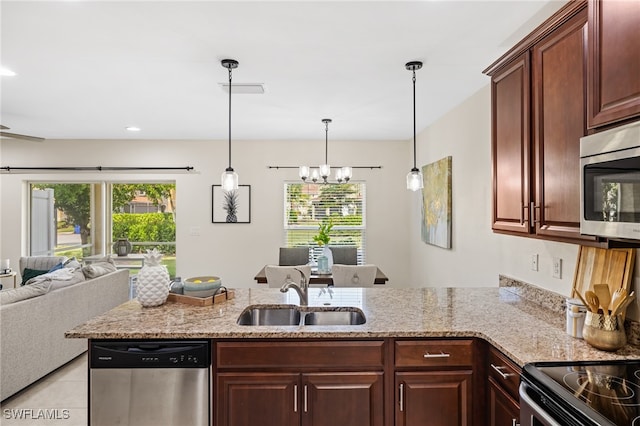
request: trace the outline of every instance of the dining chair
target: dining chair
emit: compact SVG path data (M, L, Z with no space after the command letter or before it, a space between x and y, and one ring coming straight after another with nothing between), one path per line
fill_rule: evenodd
M311 273L311 267L307 265L290 266L268 265L265 268L265 272L267 283L270 288L280 288L285 283L290 280L299 285L301 280L301 271L304 274L308 284Z
M306 265L309 261L309 247L280 247L279 256L279 266L285 266Z
M329 246L332 252L334 264L353 265L357 265L357 246Z
M333 286L338 287L368 287L373 286L377 272L377 266L372 264L362 265L353 265L333 264L332 271Z

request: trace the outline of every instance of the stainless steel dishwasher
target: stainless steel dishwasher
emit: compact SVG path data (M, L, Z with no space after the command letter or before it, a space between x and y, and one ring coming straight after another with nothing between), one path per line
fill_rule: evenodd
M210 342L205 340L92 340L90 345L89 386L89 425L94 426L160 426L191 426L210 425L211 379Z

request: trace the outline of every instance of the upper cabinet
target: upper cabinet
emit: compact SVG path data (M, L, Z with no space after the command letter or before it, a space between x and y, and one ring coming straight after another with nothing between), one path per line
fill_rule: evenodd
M579 203L580 199L579 151L580 137L586 135L587 4L583 1L571 2L485 71L492 79L492 154L493 182L492 227L494 231L571 242L593 242L594 237L581 236L579 231L580 215Z
M640 1L589 0L589 21L588 66L587 70L588 80L588 125L590 129L640 116Z

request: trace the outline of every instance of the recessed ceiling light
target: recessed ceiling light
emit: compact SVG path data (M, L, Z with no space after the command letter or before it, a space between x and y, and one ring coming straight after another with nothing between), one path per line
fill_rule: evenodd
M137 132L141 131L141 128L134 126L130 126L126 127L126 130L132 132Z
M264 94L265 91L263 83L234 83L233 85L232 94ZM228 94L229 88L229 83L219 83L222 89Z
M13 76L17 75L15 72L9 69L4 67L0 67L0 76Z

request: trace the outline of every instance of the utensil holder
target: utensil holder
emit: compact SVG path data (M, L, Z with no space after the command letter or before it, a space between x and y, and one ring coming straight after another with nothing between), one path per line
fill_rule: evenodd
M589 311L586 314L582 335L585 341L595 348L607 351L615 351L621 348L625 345L627 340L624 328L624 321L621 314L614 316L596 313Z

